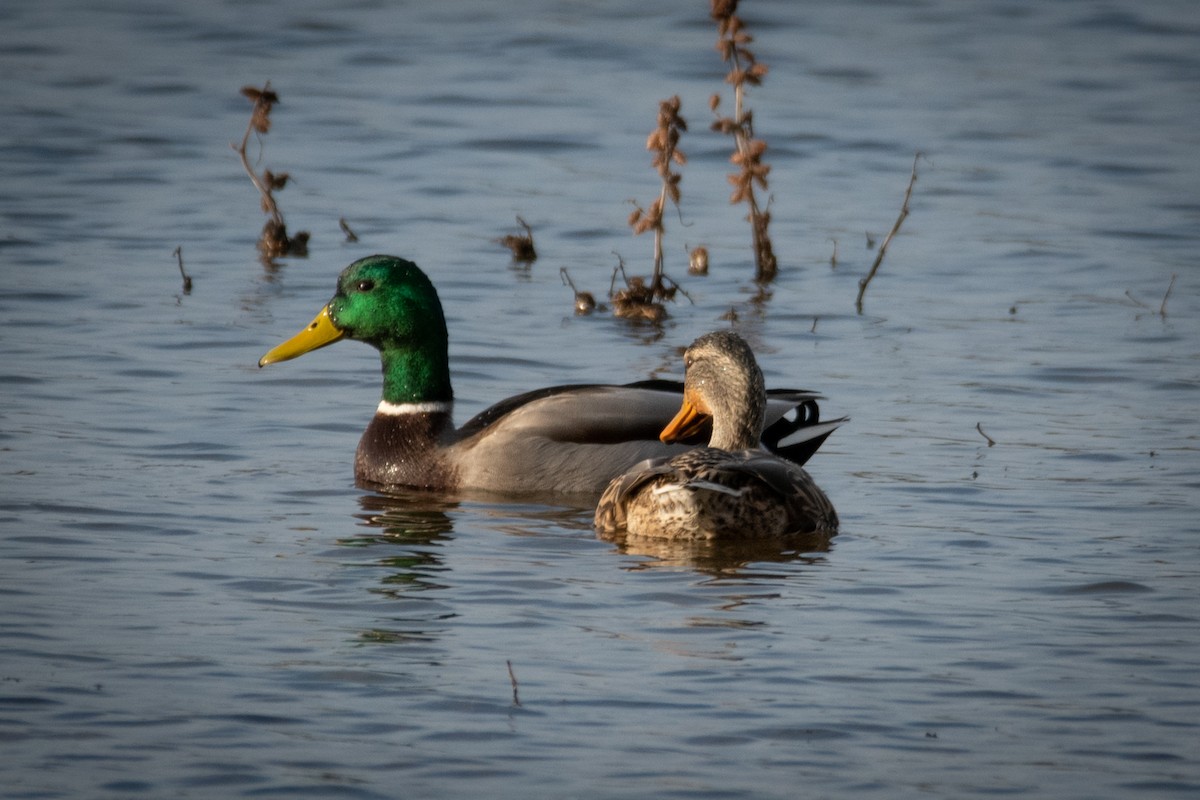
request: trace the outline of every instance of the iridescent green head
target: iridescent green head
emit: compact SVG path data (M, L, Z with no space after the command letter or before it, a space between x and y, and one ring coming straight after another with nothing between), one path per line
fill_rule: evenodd
M394 404L447 401L452 399L448 361L448 335L441 305L433 285L415 263L394 256L376 255L353 262L339 276L336 293L307 328L260 358L259 366L291 359L345 338L367 342L380 350L384 377L383 400Z

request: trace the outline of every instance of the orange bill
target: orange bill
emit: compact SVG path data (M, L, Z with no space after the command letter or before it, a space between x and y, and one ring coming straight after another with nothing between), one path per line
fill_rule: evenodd
M673 443L700 433L703 425L709 416L706 409L693 402L686 391L681 408L660 434L659 439L665 443Z

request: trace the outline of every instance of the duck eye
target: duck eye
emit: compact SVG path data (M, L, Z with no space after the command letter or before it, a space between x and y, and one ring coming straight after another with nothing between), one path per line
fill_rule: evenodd
M356 286L357 290L361 292L369 292L374 289L375 283L371 280L360 280Z

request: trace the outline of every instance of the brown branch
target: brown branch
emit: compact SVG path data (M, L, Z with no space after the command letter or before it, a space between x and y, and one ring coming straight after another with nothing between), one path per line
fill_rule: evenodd
M645 209L635 203L635 210L629 215L628 222L636 236L649 230L654 232L653 255L653 273L649 287L654 299L668 299L668 293L673 294L666 284L667 279L664 273L663 239L665 231L663 220L667 202L673 203L678 213L681 196L680 185L682 175L672 167L686 164L686 155L677 147L682 133L687 130L686 120L679 114L681 106L681 99L677 95L660 102L656 126L647 139L646 149L654 153L652 163L661 180L660 195Z
M173 255L176 256L179 270L182 278L183 291L185 295L190 293L192 289L192 278L185 272L183 263L182 252L182 247L180 246L174 250Z
M1164 318L1167 316L1166 307L1167 301L1176 282L1177 274L1173 273L1168 287L1161 303L1159 311L1159 315Z
M857 313L861 315L863 311L863 299L867 287L878 271L890 243L899 230L904 221L910 213L909 204L915 183L917 179L917 164L922 155L918 151L914 158L911 176L904 197L901 210L897 219L892 228L880 245L877 255L866 277L859 281L859 289L856 304Z
M512 667L511 660L506 660L507 667L511 685L512 687L513 705L520 707L521 705L518 694L518 683Z
M280 102L277 94L271 89L269 80L262 89L250 86L243 87L241 93L254 103L251 116L240 146L230 145L238 153L242 165L260 195L261 208L271 217L264 226L258 242L258 247L266 259L287 255L307 255L307 242L310 237L308 232L299 232L293 237L288 236L285 220L273 196L274 191L283 189L289 178L287 173L275 174L265 169L260 176L254 170L247 155L248 145L252 133L263 135L268 132L271 124L270 115L272 107Z
M267 178L271 173L265 171L264 176L259 176L254 170L248 159L248 144L252 133L264 134L269 130L270 124L269 114L273 106L279 102L278 95L270 89L269 80L261 90L251 87L244 87L240 92L254 103L250 118L240 146L234 148L239 155L243 168L260 194L263 207L277 225L284 226L284 219L272 195L272 187L268 185Z
M598 308L593 294L589 292L577 289L566 268L561 266L560 271L560 276L564 284L570 287L574 294L574 301L575 313L579 315L586 315L591 313Z
M730 160L740 168L740 172L730 174L727 179L735 187L729 201L734 204L745 201L749 210L757 282L769 282L777 273L777 264L769 234L770 213L759 205L755 187L767 191L770 166L762 161L762 155L767 147L765 142L754 138L752 113L745 109L745 85L760 85L768 70L767 66L758 62L754 54L747 46L754 40L744 29L744 23L736 14L737 0L712 0L710 17L717 22L718 32L717 50L730 67L725 81L734 86L734 108L732 117L721 117L717 112L721 97L715 93L710 100L710 108L717 116L712 129L734 137L735 150Z
M987 442L987 446L990 447L994 446L997 443L981 429L981 423L977 423L976 429L983 437Z

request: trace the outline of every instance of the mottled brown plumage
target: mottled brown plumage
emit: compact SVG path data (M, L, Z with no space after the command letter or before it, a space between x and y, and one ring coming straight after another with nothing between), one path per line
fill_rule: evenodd
M685 353L686 371L683 406L661 435L666 443L691 434L708 418L712 420L710 446L697 448L676 456L645 460L609 484L596 508L595 525L601 533L670 539L779 537L792 534L837 532L838 517L828 498L801 466L763 450L759 444L765 416L766 398L762 375L747 344L735 333L722 331L701 336Z

